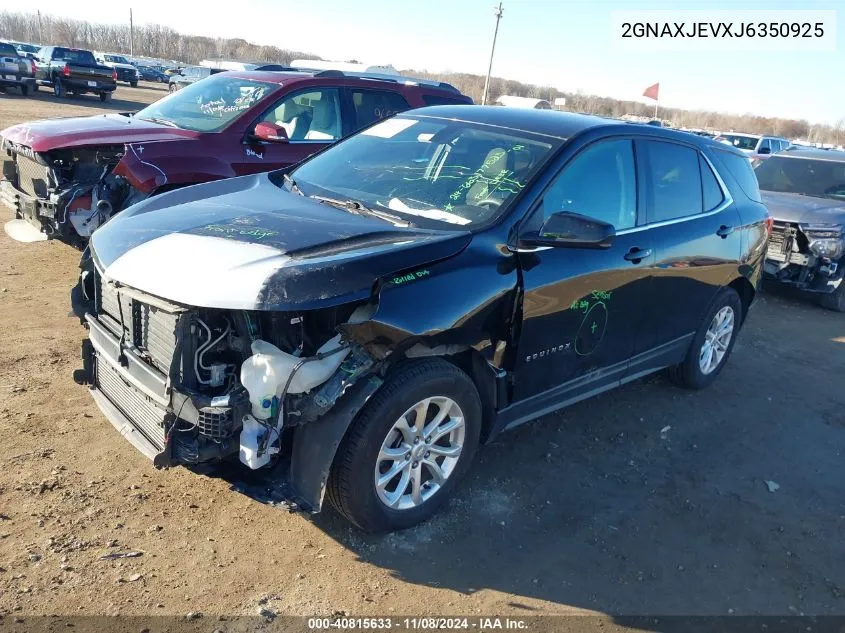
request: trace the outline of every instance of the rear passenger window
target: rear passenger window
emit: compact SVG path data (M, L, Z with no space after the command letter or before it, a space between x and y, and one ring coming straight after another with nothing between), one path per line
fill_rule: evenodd
M365 127L377 121L409 109L410 105L400 93L362 89L352 89L351 92L356 118L355 130Z
M703 206L702 197L702 185L698 154L696 150L678 144L654 141L647 142L650 171L647 176L650 187L649 223L660 222L698 214L702 212Z
M702 184L703 204L704 211L711 211L720 205L724 199L723 193L716 178L708 164L704 158L699 156L700 167Z

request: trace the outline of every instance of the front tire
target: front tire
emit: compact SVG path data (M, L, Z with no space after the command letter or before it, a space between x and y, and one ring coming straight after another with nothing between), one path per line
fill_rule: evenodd
M722 288L701 324L691 344L685 360L680 364L669 369L669 375L676 384L689 389L702 389L712 383L722 370L730 355L743 319L743 308L739 295L731 288Z
M464 372L442 358L408 362L390 376L354 421L340 447L329 478L327 494L333 506L350 521L366 532L382 532L408 528L431 517L447 499L469 467L478 446L481 428L481 402L474 384Z

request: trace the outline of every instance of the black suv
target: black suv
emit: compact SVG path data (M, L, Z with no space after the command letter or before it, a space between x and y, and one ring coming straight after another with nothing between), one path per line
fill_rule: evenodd
M816 296L823 307L841 312L845 312L845 205L845 153L840 152L795 147L773 156L759 165L756 171L764 202L773 216L774 225L767 253L764 271L766 278Z
M235 459L285 480L289 496L305 510L319 511L325 494L346 517L365 530L401 529L425 519L448 498L481 443L529 420L664 368L686 388L705 388L723 369L758 287L769 225L748 159L736 149L685 133L560 112L467 106L439 106L412 111L381 121L290 169L209 183L159 195L131 207L93 234L72 300L90 330L77 380L87 384L102 411L123 435L161 466Z

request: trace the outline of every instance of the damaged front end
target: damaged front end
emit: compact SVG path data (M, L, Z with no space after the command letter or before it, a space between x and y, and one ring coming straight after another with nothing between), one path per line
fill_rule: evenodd
M56 238L77 245L83 245L94 230L104 223L115 213L145 198L148 194L134 187L126 177L114 172L126 153L125 145L109 145L97 147L61 148L43 152L36 152L26 145L3 139L1 151L3 178L0 182L0 200L15 210L16 220L6 226L7 234L20 241L34 241L38 239Z
M838 225L820 225L775 221L769 241L764 268L764 273L768 278L804 291L825 294L834 293L842 282L843 276L842 261L845 254L845 229Z
M381 382L375 373L377 364L364 348L338 334L338 325L367 319L373 310L366 302L303 312L275 312L198 308L179 305L108 280L89 257L83 260L81 280L72 295L74 311L89 329L89 338L83 346L83 369L75 374L76 381L88 385L100 409L120 433L159 467L237 460L252 469L287 470L291 498L302 510L320 510L325 482L337 442L321 441L319 435L332 426L333 415L343 429ZM322 427L312 432L301 432L309 426Z

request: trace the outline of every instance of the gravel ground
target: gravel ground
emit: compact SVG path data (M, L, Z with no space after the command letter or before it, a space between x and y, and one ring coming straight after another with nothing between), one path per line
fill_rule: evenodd
M416 529L381 537L362 536L329 511L313 518L290 514L233 491L225 481L180 469L158 471L113 431L85 390L71 381L84 331L70 313L68 293L76 278L79 253L59 243L18 244L0 232L0 562L0 613L10 618L42 614L257 614L261 608L280 614L536 614L601 613L622 626L628 614L845 614L845 484L842 477L845 442L845 315L825 311L797 297L761 295L742 333L729 365L711 389L695 393L678 390L657 375L515 430L483 450L460 492L444 513ZM0 127L37 117L91 114L104 111L96 97L59 101L41 92L34 100L0 93ZM119 88L110 110L131 110L164 94L159 87ZM138 557L102 560L104 553L143 552Z

